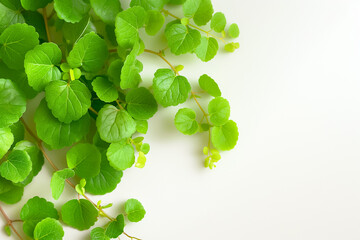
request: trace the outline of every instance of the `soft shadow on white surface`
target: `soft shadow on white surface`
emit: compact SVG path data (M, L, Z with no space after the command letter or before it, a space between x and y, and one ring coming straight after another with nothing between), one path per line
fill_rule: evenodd
M140 223L127 225L127 232L145 240L204 240L232 239L253 240L340 240L360 240L360 160L360 107L360 69L360 2L356 0L305 0L301 1L277 0L255 0L249 1L213 0L215 10L225 12L229 22L238 22L241 30L241 49L234 54L220 54L215 60L205 64L190 56L170 58L173 63L186 65L183 73L194 85L201 74L207 73L219 82L224 97L228 98L232 106L231 118L238 123L240 134L238 146L234 151L224 153L217 169L212 171L202 168L201 150L207 140L202 136L184 136L177 132L173 124L173 117L177 108L162 110L151 121L146 141L152 144L146 168L140 170L135 168L125 171L123 179L116 191L101 198L104 203L114 202L113 215L117 213L123 202L129 198L138 198L144 205L147 211L145 219ZM25 191L25 200L36 194L51 199L49 166L45 164L45 169ZM145 54L142 58L145 67L143 76L146 81L151 81L154 72L159 66L168 67L159 59ZM66 228L65 240L88 239L89 233ZM66 201L75 197L71 189L66 189L65 194L55 205L59 208ZM16 217L24 200L19 205L5 207L11 216ZM64 162L63 154L52 154L53 158ZM0 239L6 238L1 231Z

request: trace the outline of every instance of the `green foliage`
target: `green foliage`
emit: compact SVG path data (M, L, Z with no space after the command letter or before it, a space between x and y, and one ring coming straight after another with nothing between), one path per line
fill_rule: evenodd
M30 0L21 0L21 4L24 9L28 10L35 11L40 8L44 8L48 3L52 2L52 0L36 0L38 1Z
M108 50L106 44L107 43L94 32L90 32L84 36L75 44L73 48L70 52L67 58L69 65L73 68L82 67L85 71L92 72L96 72L100 70L104 64L108 56Z
M228 30L228 35L232 38L236 38L240 35L240 31L238 25L236 23L232 23L234 24L231 24Z
M67 44L71 46L76 42L83 36L88 33L89 33L93 30L92 27L91 21L89 16L86 16L83 18L78 22L74 23L67 22L63 22L62 28L63 32L63 36Z
M64 204L61 209L61 213L62 219L64 223L79 230L84 230L88 229L92 226L94 225L97 220L98 215L98 211L96 209L92 204L92 203L87 200L83 199L77 200L78 199L73 199Z
M33 237L34 230L38 223L47 218L59 219L59 216L57 211L55 208L53 203L46 201L46 199L38 197L34 197L30 199L26 203L22 208L20 213L20 217L23 222L23 229L26 234L31 237Z
M2 60L9 68L18 70L24 68L24 64L25 54L39 44L39 39L38 41L39 36L34 27L26 24L13 24L8 27L4 30L0 36L0 57Z
M100 170L101 158L101 154L97 148L94 145L86 143L82 143L76 145L67 152L66 156L67 164L69 168L74 170L76 175L82 178L88 178L93 177L99 174Z
M57 45L53 43L44 43L41 45L37 46L32 50L28 51L25 56L24 64L26 73L28 78L29 84L32 87L37 91L42 91L46 86L49 82L53 81L60 80L61 76L60 70L55 66L60 63L62 56L61 51Z
M226 123L228 120L230 116L230 107L229 102L225 99L221 97L217 97L210 101L210 102L208 106L208 109L210 117L210 121L216 126L220 126Z
M121 71L120 79L121 79L120 85L122 89L132 88L136 88L139 84L141 82L141 78L140 73L142 71L143 67L141 62L136 59L140 49L140 45L137 41L132 50L128 56L127 56Z
M12 182L5 179L0 176L0 202L3 202L9 204L14 204L20 201L23 195L24 189L24 187L14 185Z
M235 146L237 142L239 133L238 134L238 129L236 123L231 120L228 121L228 122L221 126L217 126L212 129L211 133L212 135L211 140L214 146L219 149L224 151L233 149Z
M207 62L214 58L217 53L219 47L218 44L217 40L211 37L203 37L202 36L200 45L196 48L195 52L199 59L200 59L205 62Z
M159 69L155 72L153 82L154 96L158 103L165 107L171 106L175 106L181 103L185 102L189 95L191 90L191 86L186 78L182 76L176 76L172 70L168 69Z
M28 175L30 174L32 167L32 163L30 159L30 157L27 153L27 152L19 150L15 150L10 153L7 158L0 166L0 170L1 176L8 180L12 181L14 183L18 183L25 180Z
M90 0L91 6L94 10L94 11L105 23L114 25L116 16L122 9L120 3L120 1L116 0Z
M110 223L106 229L105 233L108 237L112 238L116 238L122 234L124 230L125 224L125 220L123 215L121 214L117 216L115 221L110 222Z
M13 24L20 23L25 23L25 19L24 18L19 11L9 8L4 5L0 3L0 34L9 26Z
M64 232L60 222L52 218L46 218L36 225L34 232L34 239L37 240L62 240L64 235Z
M145 120L135 120L136 124L136 131L143 134L146 134L148 129L148 122Z
M118 92L114 86L114 84L110 82L107 78L103 77L96 77L92 82L93 89L96 94L99 98L101 100L108 103L113 102L118 99Z
M20 120L9 127L14 137L14 141L13 142L12 147L16 145L15 144L24 139L25 133L25 129ZM1 155L1 149L0 151L0 157ZM0 136L1 134L1 129L0 131ZM1 135L0 138L1 140Z
M217 83L210 77L207 74L203 74L199 79L199 85L201 88L212 96L215 97L217 97L221 96L221 92Z
M225 29L226 25L226 19L225 15L221 12L218 12L214 14L211 20L211 24L210 25L211 29L212 29L216 32L220 33L221 32Z
M201 43L201 35L199 31L188 27L181 24L171 24L173 25L168 25L165 31L165 35L168 42L169 47L172 53L176 54L174 55L179 55L191 52Z
M131 0L130 6L132 7L135 6L140 6L144 8L146 10L161 10L164 6L166 4L167 0Z
M59 18L64 20L67 22L75 23L81 21L82 18L88 13L90 9L90 5L87 0L54 0L54 8Z
M106 154L110 164L112 167L118 170L124 170L131 167L134 163L135 162L134 149L132 145L126 143L120 142L116 143L112 143L108 149Z
M211 0L186 0L183 6L183 10L185 17L192 18L193 18L195 23L200 26L204 25L211 20L213 12L214 12Z
M195 134L198 130L199 126L197 121L196 120L196 114L194 110L187 108L181 108L183 109L179 109L175 117L175 125L178 130L184 134L189 135Z
M69 178L74 177L75 173L74 170L66 168L55 172L54 173L51 179L50 185L52 193L52 197L56 200L58 200L62 193L64 189L65 185L65 180Z
M137 222L141 221L144 217L146 213L146 212L142 204L136 199L128 199L125 203L125 211L127 215L128 220L132 222Z
M10 128L0 128L0 159L6 154L12 145L14 141L14 136L12 133Z
M147 34L153 36L157 34L161 29L163 26L165 21L165 17L164 16L160 11L155 10L151 10L147 12L147 17L145 25L145 29Z
M150 118L156 113L158 108L157 103L154 97L150 92L150 91L143 87L139 88L135 88L129 91L126 96L127 110L128 112L133 118L141 120L146 120Z
M91 230L91 240L110 240L110 238L109 237L105 235L105 229L104 229L100 227L97 227Z

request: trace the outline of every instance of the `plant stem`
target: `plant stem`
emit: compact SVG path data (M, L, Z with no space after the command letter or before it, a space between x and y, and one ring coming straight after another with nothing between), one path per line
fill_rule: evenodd
M43 13L42 13L45 25L46 32L48 40L48 42L52 42L49 30L48 23L48 19L46 9L46 8L45 6L42 10Z
M98 115L98 112L94 109L91 107L88 109L94 113L94 114Z
M144 49L144 52L150 53L158 56L164 61L168 64L175 73L177 75L179 75L178 71L175 68L163 55L161 51L157 52L153 51L154 50Z
M207 36L211 36L222 41L225 45L226 43L227 42L223 39L225 38L219 37L210 33L210 31L207 31L200 28L190 23L187 25L198 30L207 34ZM176 19L181 20L181 18L171 13L167 10L164 9L161 11L168 15Z
M17 231L13 225L14 224L12 223L16 221L12 221L5 212L1 206L0 207L0 213L2 214L6 221L8 226L10 226L13 231L18 237L20 240L24 240L23 239L21 236Z
M40 150L44 156L45 158L50 164L54 170L54 171L58 171L59 169L53 162L49 157L46 152L43 146L42 145L42 140L39 139L29 127L22 117L21 120L27 132L36 140ZM115 221L116 219L110 216L106 213L104 211L101 207L102 206L97 206L97 204L92 201L89 197L84 194L83 197L93 204L93 205L100 213L111 221ZM70 180L66 179L66 181L74 190L75 188L75 186ZM134 239L141 240L141 239L133 237L132 238ZM123 233L127 236L128 236L125 232Z

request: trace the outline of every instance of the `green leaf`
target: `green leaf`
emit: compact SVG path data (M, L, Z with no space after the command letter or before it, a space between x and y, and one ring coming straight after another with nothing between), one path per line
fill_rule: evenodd
M133 118L142 120L146 120L150 118L156 113L158 108L157 103L154 97L150 92L149 90L143 87L139 88L136 88L129 91L126 96L127 110L128 112Z
M203 37L202 36L200 45L196 48L195 52L199 59L200 59L205 62L207 62L214 58L217 53L219 47L216 39L211 37L210 38L206 37Z
M109 80L115 84L116 86L120 86L120 77L124 63L121 59L117 59L112 62L111 63L108 69L108 74Z
M144 217L146 213L146 212L143 206L138 200L134 199L128 199L125 204L125 211L130 222L137 222L141 221Z
M200 31L189 28L188 27L181 24L172 24L171 26L166 28L165 33L166 38L171 51L173 53L176 55L179 55L187 53L193 51L201 42L201 36Z
M196 12L199 8L202 1L203 0L186 0L183 5L183 12L185 17L192 18L196 13Z
M93 177L99 174L100 170L101 158L101 154L97 148L94 145L86 143L82 143L76 145L67 152L66 156L67 164L70 169L74 169L76 175L82 178L88 178Z
M97 222L98 213L97 209L88 200L82 199L78 200L74 199L69 201L63 205L61 211L62 219L64 223L79 230L84 230L88 229L95 224L96 220Z
M165 17L164 16L160 11L155 10L151 10L147 12L147 17L145 25L145 29L147 34L153 36L157 34L161 29L163 26L165 21Z
M123 175L123 171L118 171L113 168L110 166L106 156L105 150L102 154L102 159L101 163L100 172L99 174L91 178L87 178L86 180L87 182L86 187L86 191L92 194L97 195L104 195L104 194L112 192L120 182Z
M91 240L110 240L110 238L109 237L105 235L105 229L104 229L100 227L97 227L91 230Z
M227 123L221 126L216 126L212 128L211 133L211 140L213 144L216 148L224 151L233 149L236 145L238 138L239 132L238 134L238 129L236 123L231 120L230 119Z
M221 92L218 85L212 78L205 74L199 78L199 84L201 88L202 89L209 93L210 95L214 97L218 97L221 96Z
M90 5L87 0L54 0L54 8L59 18L64 20L67 22L75 23L81 21L82 18L88 13L90 9Z
M90 125L90 118L89 114L84 115L80 120L71 122L70 124L66 124L61 122L53 116L51 112L48 108L44 99L40 104L35 113L34 120L36 124L36 128L37 132L39 138L47 144L53 149L60 149L66 146L70 146L75 143L79 141L88 133Z
M59 69L54 65L60 64L62 57L61 51L57 45L53 43L44 43L41 45L37 46L32 50L28 51L25 56L24 67L25 65L25 71L28 77L29 85L33 87L37 91L41 91L45 88L48 83L52 81L61 79L61 74Z
M11 182L0 176L0 201L1 201L8 204L14 204L20 201L23 195L24 189L24 187L16 186Z
M131 0L130 6L132 7L136 6L140 6L144 8L146 10L156 10L160 11L164 6L166 4L167 0Z
M145 120L135 120L136 122L136 131L143 134L146 134L148 129L148 122Z
M234 24L231 24L228 30L228 34L231 38L235 38L239 37L240 33L240 32L239 28L237 24L233 23Z
M39 35L39 38L44 41L48 41L47 36L45 24L44 20L43 15L36 11L23 11L22 14L27 24L32 26L35 27L36 31Z
M175 106L181 103L185 102L189 95L191 90L191 86L186 78L182 76L176 76L172 70L168 69L160 69L155 72L155 77L153 81L154 96L158 103L165 107L171 106Z
M218 12L214 14L211 20L211 24L210 25L211 29L212 29L216 32L220 33L225 29L226 23L226 19L225 15L221 12Z
M212 16L214 12L211 0L201 0L201 2L193 18L194 22L198 25L200 26L205 25L212 19Z
M22 95L29 99L30 99L34 98L37 94L37 93L33 88L29 86L27 76L25 72L21 70L16 70L8 68L7 65L2 62L0 62L0 78L8 79L15 83L19 90L21 94Z
M0 3L7 7L8 8L9 8L16 11L21 9L22 8L20 0L0 0Z
M182 133L187 135L191 135L196 133L198 131L199 127L198 123L196 120L196 114L194 110L187 108L181 108L183 109L179 109L175 117L175 125L178 130Z
M64 233L63 229L61 225L57 220L50 218L46 218L36 225L34 232L34 239L37 240L62 240L64 235Z
M18 23L19 24L14 24L5 29L0 36L0 57L3 61L9 68L18 70L24 68L24 64L25 54L39 44L39 39L38 41L39 36L34 27L30 26L26 24L22 24Z
M238 43L230 42L232 43L227 43L224 48L225 50L225 51L229 52L233 52L240 47L240 44Z
M101 139L109 143L118 142L124 139L129 138L135 133L136 129L136 124L134 120L126 110L120 109L120 110L115 107L111 105L105 105L99 112L98 119L97 117L96 123Z
M78 120L86 114L91 105L91 94L86 85L78 80L71 81L70 83L60 80L52 81L45 89L45 93L47 104L53 115L62 122L67 123Z
M143 143L141 146L140 151L144 153L144 154L148 154L148 153L150 150L150 145L147 143Z
M75 173L72 169L70 169L66 168L55 172L54 173L51 179L50 185L52 193L52 197L56 200L58 200L62 193L64 189L65 185L65 180L69 178L74 177Z
M62 27L62 32L64 37L66 41L69 45L73 45L76 42L84 35L89 33L93 31L92 26L90 19L90 17L86 16L79 21L80 22L74 23L64 22L64 23Z
M14 136L12 133L10 128L0 128L0 159L8 152L14 141Z
M124 170L131 167L135 163L135 159L134 150L133 146L129 144L121 142L117 142L119 143L112 143L108 149L106 154L110 164L114 169L119 170Z
M124 230L125 224L124 216L121 214L117 216L115 221L111 221L109 225L107 227L105 233L108 237L112 238L116 238L122 234Z
M107 24L109 24L114 25L116 16L122 9L120 3L120 1L116 0L90 0L91 5L94 10L94 11L101 19L103 21Z
M30 159L30 157L27 153L27 152L19 150L16 150L11 152L7 158L7 160L0 165L0 170L1 176L15 183L21 182L21 181L25 180L28 175L30 174L32 167L32 163Z
M139 36L138 29L142 27L145 23L146 19L146 11L141 6L135 6L121 12L116 16L115 25L115 33L117 41L120 47L125 48L132 48L135 43L139 41Z
M134 47L128 56L127 56L121 71L121 77L120 86L122 89L135 88L138 86L141 81L141 77L139 73L143 70L143 68L142 63L137 60L136 58L139 52L140 48L140 43L135 43Z
M11 232L12 234L11 229L9 225L5 225L4 228L5 233L9 236L11 236Z
M217 97L215 98L209 102L208 109L208 110L210 117L210 121L216 126L220 126L224 124L229 120L230 114L230 107L229 102L225 99L221 97Z
M25 98L18 89L16 85L11 81L7 79L0 79L0 96L2 96L0 99L0 128L9 126L18 121L26 109L26 100Z
M27 152L29 156L32 163L32 169L30 173L24 181L16 185L22 186L25 186L30 183L35 176L40 172L44 163L44 157L42 153L36 145L31 142L24 140L19 142L15 145L15 146L13 150L19 150Z
M49 3L53 1L51 0L35 0L37 1L31 0L21 0L21 5L22 5L24 9L28 10L35 11L40 8L44 8Z
M108 49L106 45L106 42L95 33L91 32L84 36L75 44L73 48L70 52L67 58L68 63L72 68L81 67L86 71L91 72L96 72L100 70L104 64L108 56Z
M49 217L55 219L59 219L59 215L52 202L48 202L46 199L42 198L36 196L28 200L21 210L20 215L21 220L23 220L23 229L26 234L31 237L33 237L34 230L37 224L43 220Z
M108 80L107 78L103 77L96 77L92 82L93 89L100 100L101 100L108 103L113 102L118 99L118 92L116 88L113 84L113 83Z
M0 3L0 34L9 26L13 24L19 23L23 23L25 22L24 18L19 11L14 10L7 7Z
M187 0L168 0L168 4L181 5L182 4Z
M19 121L10 126L10 129L14 137L14 142L13 140L12 148L17 143L24 139L25 133L25 129L21 121ZM1 134L1 128L0 130L0 136ZM1 155L1 150L0 151L0 157ZM1 135L0 138L1 140ZM1 146L0 148L1 149Z

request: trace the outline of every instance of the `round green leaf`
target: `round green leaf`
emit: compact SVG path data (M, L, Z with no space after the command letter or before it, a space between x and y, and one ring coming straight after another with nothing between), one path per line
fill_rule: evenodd
M221 92L217 83L209 76L205 74L199 78L199 84L201 88L207 92L212 96L214 97L218 97L221 96Z
M25 65L25 71L28 77L29 85L33 87L37 91L41 91L45 88L48 83L52 81L61 79L61 74L59 69L55 65L59 64L61 60L62 56L61 51L57 45L53 43L44 43L41 45L37 46L32 50L28 51L25 56L24 67Z
M239 28L237 24L233 23L234 24L231 24L228 30L228 35L232 38L237 38L239 36L240 32Z
M99 174L91 178L87 178L86 181L87 183L85 187L87 192L88 192L95 195L104 195L104 194L112 192L120 182L123 175L123 171L118 171L111 167L109 164L108 159L107 161L105 150L102 155L102 158L100 170Z
M89 16L85 16L85 17L81 19L82 20L76 23L64 22L62 28L62 32L64 37L66 41L69 45L73 45L76 42L84 35L93 31L92 24Z
M97 227L91 230L91 240L110 240L110 238L109 237L105 235L105 229L104 229L100 227Z
M90 125L90 118L89 114L84 115L82 118L77 121L74 121L69 124L62 123L58 119L53 116L51 112L48 108L45 100L42 100L40 104L35 113L34 122L35 120L37 133L39 138L47 144L53 149L60 149L66 146L70 146L75 143L79 141L88 133Z
M170 106L175 106L181 103L185 102L189 95L191 90L191 86L186 78L182 76L176 76L172 70L168 69L160 69L155 72L153 82L154 96L158 103L165 107Z
M23 23L25 22L24 18L19 11L9 8L0 3L0 34L9 26L13 24L19 23Z
M2 96L0 99L0 128L9 126L17 122L26 110L26 100L25 98L18 89L16 85L10 80L6 79L0 79L0 96Z
M99 174L100 170L101 158L101 154L97 148L94 145L86 143L76 145L67 152L66 156L67 164L70 169L74 169L76 175L82 178L88 178L93 177Z
M120 3L120 1L116 0L90 0L91 5L94 10L95 13L107 24L109 24L114 25L116 16L122 9Z
M7 7L8 8L9 8L16 11L17 10L21 10L22 7L21 4L20 0L0 0L0 3Z
M70 52L67 60L69 64L72 68L82 67L85 71L90 72L96 72L100 70L104 64L108 56L108 49L105 40L101 38L94 32L90 32L84 36L75 44L73 48Z
M69 178L74 177L75 173L72 169L70 169L66 168L55 172L54 173L51 179L50 185L52 193L52 197L56 200L58 200L62 193L64 189L65 185L65 180Z
M212 19L212 16L214 12L211 0L201 0L201 2L193 18L194 22L198 25L200 26L205 25Z
M136 131L143 134L146 134L148 129L148 122L145 120L135 120L136 122Z
M115 25L115 33L117 41L119 46L123 48L129 48L133 47L135 43L139 41L139 36L138 29L142 27L145 23L146 19L146 14L145 9L139 6L135 6L121 12L116 16Z
M30 174L32 167L32 161L31 163L30 157L27 153L27 152L19 150L15 150L11 152L7 158L7 160L0 165L0 172L2 177L15 183L16 183L20 182L26 179L26 177Z
M184 4L183 5L183 12L185 17L190 18L194 17L194 16L199 8L202 1L203 0L186 0Z
M156 113L158 108L157 103L154 97L150 92L149 90L143 87L139 88L136 88L129 91L126 96L127 110L132 117L136 119L145 120L149 119L150 118Z
M48 202L46 199L42 198L36 196L28 200L21 210L20 215L21 220L23 220L23 229L26 234L31 237L33 237L34 230L37 224L43 220L44 219L49 217L55 219L59 219L59 215L52 202Z
M164 24L165 20L165 18L163 14L159 11L153 10L151 10L147 12L147 17L146 21L145 28L147 34L153 36L157 34L160 30Z
M117 216L115 221L110 222L110 223L107 227L105 233L108 237L112 238L116 238L122 234L124 230L125 224L124 216L121 214Z
M179 5L183 4L186 0L169 0L168 3L168 4Z
M224 151L226 150L230 150L234 148L237 142L239 133L238 134L238 129L236 123L231 120L230 119L227 123L221 126L216 126L212 128L211 135L211 140L213 144L216 148Z
M203 38L202 36L200 45L195 49L195 52L199 59L200 59L205 62L207 62L214 58L217 53L219 47L216 39L211 37L210 38L204 37Z
M46 218L36 225L34 232L34 239L37 240L62 240L64 235L64 232L61 224L57 220L50 218Z
M167 0L131 0L130 6L132 7L135 6L140 6L144 8L146 10L156 10L160 11L164 6L167 2Z
M110 143L117 142L127 138L130 138L136 130L136 124L134 120L126 110L120 109L120 110L115 107L111 105L106 105L100 110L96 121L96 125L100 136L103 140Z
M201 36L200 31L189 28L188 27L181 24L179 24L175 23L167 27L165 31L165 35L169 45L171 52L175 54L176 55L184 54L193 51L201 42Z
M23 195L24 189L24 187L14 185L12 182L5 179L0 176L0 201L1 201L8 204L14 204L20 201Z
M62 122L67 123L78 120L86 114L91 105L91 94L86 85L78 80L71 81L70 84L64 81L58 80L56 81L52 81L45 89L45 94L48 107L51 109L53 115L57 118Z
M220 126L224 124L229 120L230 114L230 107L229 102L225 99L221 97L217 97L210 101L210 102L208 106L208 110L210 117L210 121L216 126Z
M108 74L109 80L115 84L116 86L120 86L120 77L122 70L122 68L124 64L123 60L119 59L115 59L117 60L112 61L108 69Z
M130 222L137 222L141 221L144 217L146 213L146 212L143 206L138 200L134 199L128 199L125 204L125 211Z
M64 20L67 22L75 23L80 21L88 12L90 9L90 5L87 0L54 0L54 8L59 18Z
M88 200L82 199L79 200L73 199L64 204L61 210L62 219L64 223L79 230L84 230L88 229L92 226L94 225L97 220L98 214L98 212L94 206Z
M196 120L196 114L194 110L187 108L182 108L181 110L180 108L175 116L175 125L178 130L182 133L187 135L191 135L196 133L198 131L199 127L198 123Z
M141 80L141 77L139 73L143 70L143 68L142 63L137 60L136 58L139 52L140 48L140 43L135 43L134 47L128 56L127 56L121 71L121 77L120 75L121 80L120 85L122 89L132 88L136 88L139 84Z
M24 9L28 10L35 11L40 8L44 8L49 3L53 1L51 0L35 0L37 1L31 0L21 0L21 5L22 5Z
M100 100L104 101L109 103L114 101L118 99L118 92L116 88L113 83L108 80L107 78L103 77L96 77L92 82L93 89Z
M117 170L124 170L131 167L135 163L135 159L134 150L133 146L129 144L118 142L120 143L112 143L108 149L106 154L108 159L111 166Z
M44 41L48 41L47 36L45 24L44 19L42 14L36 11L23 11L22 14L25 20L25 23L34 27L35 27L36 31L39 35L39 38Z
M216 32L220 33L221 32L225 29L226 23L226 19L225 15L221 12L218 12L214 14L211 20L211 24L210 25L211 29L212 29Z
M24 126L20 120L9 127L14 137L14 141L12 145L12 148L17 143L24 139L25 134L25 130ZM0 157L1 155L1 151L0 152ZM0 131L1 132L1 129ZM0 134L1 136L1 133ZM1 146L0 148L1 149Z
M26 24L13 24L4 30L0 37L0 57L7 66L12 69L24 69L24 64L25 54L39 44L39 39L38 41L39 36L34 27Z
M6 154L12 145L14 141L14 137L12 133L10 128L0 128L0 159Z

